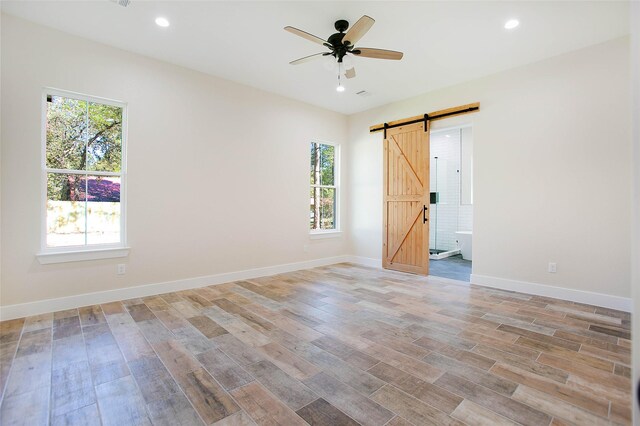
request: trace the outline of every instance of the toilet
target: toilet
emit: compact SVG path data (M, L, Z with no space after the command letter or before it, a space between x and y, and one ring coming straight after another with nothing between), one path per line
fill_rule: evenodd
M472 231L459 231L455 233L457 241L461 251L462 257L465 261L466 260L472 261Z

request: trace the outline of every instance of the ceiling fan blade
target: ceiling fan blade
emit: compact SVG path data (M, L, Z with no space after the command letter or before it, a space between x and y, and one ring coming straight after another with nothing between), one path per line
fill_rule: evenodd
M304 63L312 60L318 58L325 56L325 52L321 52L323 53L319 53L307 56L290 62L291 65L296 65Z
M343 39L343 42L349 42L349 44L354 45L366 34L375 22L374 19L366 15L364 15L348 30Z
M353 67L351 68L346 70L345 73L345 77L348 79L354 78L356 75L355 68Z
M288 26L283 29L291 33L299 36L306 39L319 44L323 45L328 42L326 41L321 38L294 27Z
M371 48L357 48L352 51L353 54L362 57L374 58L379 59L400 60L403 56L402 52L381 49Z

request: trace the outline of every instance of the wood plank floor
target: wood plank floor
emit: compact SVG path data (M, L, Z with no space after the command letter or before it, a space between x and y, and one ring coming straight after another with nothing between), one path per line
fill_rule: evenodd
M286 274L94 306L2 322L0 337L1 425L203 425L419 425L438 424L501 425L630 424L630 317L627 313L547 298L484 288L433 277L428 278L343 264Z

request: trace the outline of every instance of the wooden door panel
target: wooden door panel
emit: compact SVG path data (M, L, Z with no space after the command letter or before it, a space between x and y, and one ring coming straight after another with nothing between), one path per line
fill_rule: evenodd
M389 202L388 206L391 217L391 221L395 226L394 232L389 234L388 240L389 246L388 256L392 261L400 247L406 250L406 247L401 247L409 235L411 231L415 229L415 223L422 220L422 210L423 206L417 202Z
M423 207L429 205L429 133L424 131L424 123L416 123L388 130L387 137L384 141L384 189L383 264L385 268L428 275L428 223L423 222Z
M402 141L398 143L397 138L392 136L389 141L389 145L394 159L393 163L394 183L388 195L420 195L423 190L423 183L415 166L418 162L415 160L410 160L407 156L406 151L402 147L409 144Z
M406 272L411 272L419 274L423 273L423 262L422 233L420 229L421 228L413 227L403 245L392 260L393 269L402 270ZM400 266L404 269L399 269Z

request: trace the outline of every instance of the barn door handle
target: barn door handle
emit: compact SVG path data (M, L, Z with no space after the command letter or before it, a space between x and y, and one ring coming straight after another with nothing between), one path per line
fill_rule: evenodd
M426 205L423 205L423 224L425 224L428 220L427 215L427 211L428 209Z

